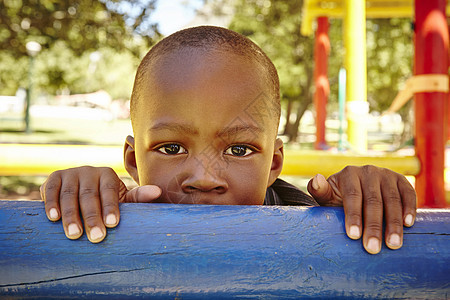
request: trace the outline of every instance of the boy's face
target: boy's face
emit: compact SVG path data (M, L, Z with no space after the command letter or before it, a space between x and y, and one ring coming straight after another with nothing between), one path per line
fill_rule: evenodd
M196 49L190 49L165 55L151 69L148 76L139 87L140 96L134 118L134 139L128 138L126 147L125 160L127 169L135 180L141 185L153 184L158 186L164 191L158 201L172 203L250 205L259 205L263 203L267 187L273 183L281 171L283 157L281 140L276 139L277 124L276 115L268 82L263 75L265 71L260 65L244 57L227 52L208 52Z

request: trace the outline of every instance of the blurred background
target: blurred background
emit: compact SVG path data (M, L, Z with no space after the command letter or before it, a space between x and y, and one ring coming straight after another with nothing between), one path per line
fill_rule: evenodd
M262 48L274 62L279 72L283 110L280 132L288 149L313 149L315 140L315 113L313 108L314 36L304 36L300 33L303 0L272 1L268 0L79 0L0 0L0 144L104 145L117 148L122 146L126 136L131 133L129 118L129 99L137 66L150 47L163 37L185 27L206 24L224 26L248 36ZM412 74L413 44L413 28L411 18L367 19L367 97L370 109L368 120L368 150L382 153L403 151L412 154L412 123L411 104L406 104L396 114L383 115L405 82ZM330 19L329 36L331 45L328 64L330 91L327 107L326 132L329 152L336 150L339 142L338 87L339 69L343 67L342 19ZM41 176L12 176L0 171L0 199L40 199L38 188L47 177ZM79 160L88 162L89 153L79 151L74 154ZM305 186L306 178L289 178L301 187ZM133 181L124 177L129 186L133 186ZM115 159L120 163L122 159L120 152Z

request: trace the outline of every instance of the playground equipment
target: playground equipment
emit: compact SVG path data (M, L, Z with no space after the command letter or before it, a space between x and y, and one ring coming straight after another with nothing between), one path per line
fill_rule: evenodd
M283 298L430 299L444 299L448 296L450 277L448 266L450 262L450 210L419 210L415 226L405 229L403 248L394 251L383 247L382 252L374 256L365 252L360 241L351 240L344 234L344 217L342 208L322 208L188 205L156 204L121 204L121 221L118 228L109 230L106 238L101 244L92 244L84 237L75 241L67 239L63 232L61 222L53 223L47 220L42 202L16 201L0 201L0 298L104 298L108 299L141 298L215 299L230 298Z
M445 0L414 1L410 0L397 1L385 0L304 0L302 33L311 35L313 20L317 18L317 39L321 41L316 43L315 60L320 76L316 76L316 90L315 99L317 114L317 139L316 148L325 143L323 138L325 125L324 123L326 110L319 105L325 105L327 101L323 83L326 76L326 52L320 49L329 42L327 36L328 17L344 18L344 42L346 47L345 66L347 74L346 98L347 118L348 126L347 131L348 141L354 151L364 152L367 147L367 133L364 120L368 112L368 106L366 100L366 73L365 22L366 18L414 17L415 25L415 57L414 66L415 82L422 82L425 78L425 84L414 89L416 130L415 134L416 154L421 164L421 170L416 177L416 188L420 207L445 207L444 175L445 161L445 146L447 135L445 130L448 125L446 121L448 94L448 45L449 35L446 14L450 9ZM430 84L438 77L438 85Z
M47 176L51 173L58 170L86 165L101 167L105 166L113 168L120 176L128 176L123 164L123 148L119 146L102 146L68 145L12 144L0 144L0 176L43 175ZM318 173L328 176L341 170L348 165L364 165L371 164L388 168L405 175L417 175L420 170L420 163L415 156L386 155L380 156L359 155L340 153L331 154L326 152L316 151L305 151L285 150L286 159L284 163L282 174L287 175L311 177Z
M101 167L112 167L120 176L128 176L123 164L123 147L119 146L65 145L35 144L0 144L0 176L33 176L40 175L47 176L54 171L86 165Z
M314 80L316 88L314 95L314 105L316 112L316 136L315 149L321 150L326 148L325 132L326 104L329 95L330 89L327 72L327 58L330 48L330 42L328 36L328 18L319 17L317 20L317 26L314 55L315 61Z

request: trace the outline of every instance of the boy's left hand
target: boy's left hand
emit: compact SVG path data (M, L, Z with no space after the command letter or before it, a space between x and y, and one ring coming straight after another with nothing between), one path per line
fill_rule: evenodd
M416 213L416 194L414 189L404 176L388 169L367 165L362 167L348 166L341 171L331 176L326 180L320 173L308 182L308 191L321 206L343 206L345 214L345 226L347 235L353 239L359 239L363 231L363 244L366 251L372 254L380 253L381 248L383 221L383 215L386 224L385 233L385 243L391 249L398 249L402 246L403 238L403 225L409 227L414 224Z

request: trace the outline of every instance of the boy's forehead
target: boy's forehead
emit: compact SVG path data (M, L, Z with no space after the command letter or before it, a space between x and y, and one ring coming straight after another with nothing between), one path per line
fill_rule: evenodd
M140 87L141 92L145 92L147 100L157 101L167 101L167 99L157 95L171 92L191 92L205 89L216 88L216 93L242 93L244 89L248 92L254 91L255 96L261 93L270 93L269 83L264 73L265 71L261 65L247 56L238 55L229 51L223 51L207 49L183 48L162 55L152 63L148 64L146 72L146 78L142 81L144 86Z
M170 111L178 111L176 108L171 107L172 99L185 99L185 105L179 111L183 115L192 109L200 107L204 113L208 112L208 107L212 106L211 113L215 115L228 112L231 117L245 115L261 117L261 109L266 117L265 122L252 118L262 128L271 127L274 123L278 124L278 119L273 122L268 122L267 118L275 119L277 115L269 110L274 101L271 97L267 79L262 74L264 70L259 64L244 56L222 51L211 51L200 49L184 49L166 54L158 58L158 60L148 66L147 77L144 81L146 86L141 88L145 90L141 95L143 99L139 100L142 109L149 112L146 116L147 120L152 122L154 118Z
M161 80L156 81L161 84L167 83L167 75L172 79L187 77L190 78L199 74L199 72L204 73L214 73L220 71L232 70L236 72L249 74L256 79L262 79L265 70L252 58L247 55L239 55L229 50L225 50L215 49L186 47L174 50L168 53L162 54L157 59L154 64L150 64L147 72L154 78Z

